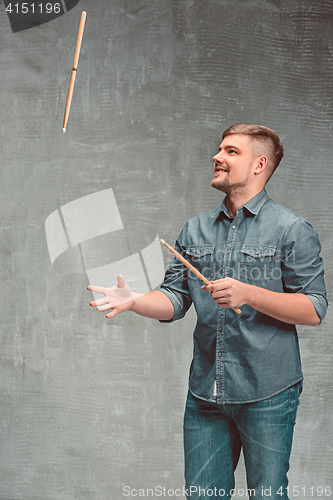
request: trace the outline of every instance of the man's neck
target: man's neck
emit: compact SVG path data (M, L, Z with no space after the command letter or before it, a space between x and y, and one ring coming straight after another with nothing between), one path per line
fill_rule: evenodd
M242 193L231 193L227 194L226 203L226 205L228 209L229 215L233 218L235 218L237 214L238 209L243 207L253 198L260 192L261 192L263 188L261 187L260 189L254 190L250 192Z

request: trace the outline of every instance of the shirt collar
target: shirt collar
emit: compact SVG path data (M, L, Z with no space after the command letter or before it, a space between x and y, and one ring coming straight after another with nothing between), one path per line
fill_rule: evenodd
M261 191L244 205L243 209L246 209L246 211L253 215L257 215L264 204L268 198L268 194L265 188ZM225 196L220 207L218 207L212 217L216 218L223 212L228 218L232 218L229 213L226 203L227 196Z

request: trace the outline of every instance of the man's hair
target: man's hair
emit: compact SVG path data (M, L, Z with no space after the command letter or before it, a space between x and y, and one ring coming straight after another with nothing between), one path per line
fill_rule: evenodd
M268 177L267 181L270 179L283 157L284 150L277 133L265 126L241 123L238 123L233 125L224 131L222 137L222 141L227 135L240 134L249 135L258 144L252 149L253 153L253 157L259 156L263 154L266 154L268 161L266 169Z

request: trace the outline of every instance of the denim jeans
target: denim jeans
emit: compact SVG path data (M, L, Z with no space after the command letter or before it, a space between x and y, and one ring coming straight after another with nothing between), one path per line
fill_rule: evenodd
M292 444L293 432L302 383L297 384L269 399L253 403L239 404L219 404L207 402L194 397L189 391L185 410L184 423L185 485L189 499L209 498L229 500L235 487L234 472L238 462L241 449L243 450L247 479L248 498L276 500L288 500L286 488L288 484L287 474Z

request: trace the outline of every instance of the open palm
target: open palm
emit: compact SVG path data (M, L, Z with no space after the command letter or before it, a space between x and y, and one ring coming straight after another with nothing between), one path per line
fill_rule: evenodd
M93 292L99 293L104 295L103 298L90 302L90 305L94 307L96 306L98 311L106 311L110 309L114 310L106 316L110 318L120 313L128 310L132 307L134 300L144 294L133 292L127 284L123 276L119 275L117 278L117 285L107 288L109 287L94 286L90 285L86 288Z

